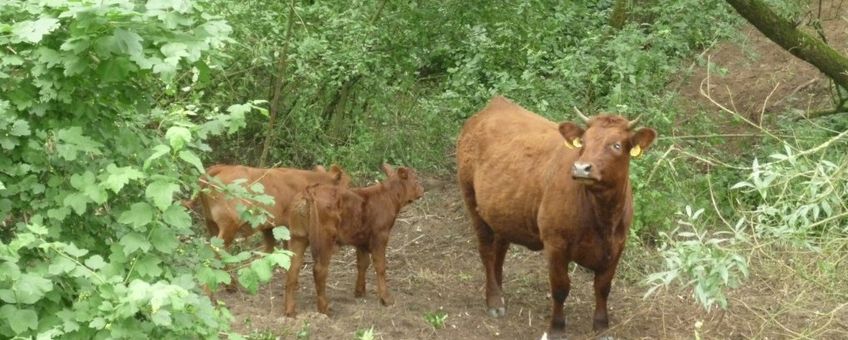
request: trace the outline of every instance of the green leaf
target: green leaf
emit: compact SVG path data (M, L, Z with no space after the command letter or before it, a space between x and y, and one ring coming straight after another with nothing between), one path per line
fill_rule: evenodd
M179 229L189 229L192 223L191 216L187 213L185 208L181 205L172 205L163 213L163 218L166 223Z
M169 146L163 145L158 145L153 148L153 152L145 161L143 165L143 169L146 170L150 165L152 161L160 157L165 154L167 154L171 150Z
M16 304L17 302L14 291L13 291L9 289L0 289L0 300L4 301L4 302L12 304Z
M29 273L25 273L13 284L12 289L16 292L17 303L30 304L34 304L43 298L45 294L53 289L52 282L40 276Z
M151 319L154 324L165 327L170 327L172 323L170 311L166 310L158 310L152 314Z
M191 134L189 130L183 127L179 126L173 126L168 129L165 135L169 142L173 150L178 150L182 149L185 145L191 141Z
M6 188L2 181L0 181L0 190L5 190Z
M142 55L143 51L143 47L141 43L144 39L136 33L119 28L114 31L113 36L114 37L118 47L121 51L131 56L138 56Z
M66 244L63 250L69 255L73 257L81 257L87 254L88 250L84 249L80 249L72 243L67 243L69 244Z
M104 259L99 255L94 255L90 257L84 262L86 266L95 271L99 270L107 265L104 261Z
M151 242L156 249L164 253L171 253L179 244L177 237L171 229L160 225L154 228L151 233L150 238Z
M251 268L243 268L238 271L238 281L246 290L252 294L256 293L258 287L259 279L256 272Z
M152 245L143 235L136 232L132 232L125 235L121 238L119 242L124 248L124 254L128 256L138 250L145 252L150 250Z
M9 326L15 334L21 334L29 330L36 330L38 327L38 315L33 309L18 309L17 307L10 305L6 305L0 308L0 315L7 320Z
M147 186L145 193L145 196L153 201L154 205L162 211L166 210L173 202L173 194L179 191L180 188L178 184L161 180L157 180Z
M54 18L42 17L35 21L28 20L19 22L13 26L12 33L18 40L34 44L39 43L43 38L43 36L60 27L59 20Z
M143 177L143 173L130 166L122 167L118 167L114 164L109 164L106 169L108 175L101 185L117 193L131 180L139 179Z
M265 256L268 260L284 269L290 269L291 254L286 251L281 251L279 250Z
M179 158L195 166L195 167L200 173L204 173L204 169L201 161L199 157L192 152L188 150L184 150L179 152Z
M86 210L86 205L89 200L84 194L80 193L72 193L65 197L63 201L64 206L72 208L77 215L82 215Z
M62 129L56 132L56 136L59 143L56 144L56 149L60 156L69 161L75 161L78 152L86 152L94 154L100 154L100 149L101 144L96 142L87 136L82 135L82 128L78 126Z
M163 261L158 256L151 254L143 254L137 261L135 267L136 272L143 277L153 278L157 277L162 274L163 270L159 264Z
M31 222L33 223L28 224L27 227L32 233L39 235L45 235L48 233L48 229L39 223Z
M142 227L148 224L153 220L154 210L150 204L144 202L140 202L132 205L129 210L122 213L119 218L118 222L131 225L138 230Z
M250 267L255 273L260 282L266 282L272 278L273 269L269 262L264 259L255 260L251 263Z
M52 219L59 221L60 221L64 220L71 211L69 208L65 207L61 207L59 208L49 209L47 212L47 216Z
M48 268L48 273L52 275L61 275L72 271L77 268L77 264L73 261L64 256L57 256L52 259L51 263Z
M0 262L0 281L13 281L17 280L20 276L20 269L16 263L3 261L4 262Z
M29 123L23 120L16 120L12 125L8 133L13 136L27 136L31 134Z
M290 233L289 229L284 226L280 226L273 228L272 231L274 238L279 241L288 240L290 239Z

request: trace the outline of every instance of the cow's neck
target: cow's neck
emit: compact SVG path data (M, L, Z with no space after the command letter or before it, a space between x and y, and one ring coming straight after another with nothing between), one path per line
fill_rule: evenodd
M625 210L625 205L627 201L627 189L629 185L629 180L625 179L622 183L612 187L599 188L584 186L580 185L580 190L583 197L588 200L588 205L591 215L591 220L594 221L593 226L600 234L606 236L614 232L613 228L618 228Z
M392 181L387 180L368 187L357 189L356 192L366 201L366 207L371 200L378 200L384 203L388 203L394 212L399 211L401 202L400 197L400 191Z

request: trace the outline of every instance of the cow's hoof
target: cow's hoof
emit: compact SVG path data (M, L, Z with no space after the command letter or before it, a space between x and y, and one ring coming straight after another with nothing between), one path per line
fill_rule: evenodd
M394 298L390 296L385 296L387 297L381 297L380 300L383 306L390 306L394 304Z
M488 314L491 316L496 318L505 316L506 312L505 307L492 307L488 309Z

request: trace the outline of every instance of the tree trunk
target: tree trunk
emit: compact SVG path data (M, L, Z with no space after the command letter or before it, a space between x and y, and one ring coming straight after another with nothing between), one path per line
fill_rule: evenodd
M628 15L627 10L628 0L616 0L613 9L609 22L609 25L615 29L615 30L619 30L623 28L627 20Z
M280 99L282 90L285 82L288 63L287 56L290 43L292 28L294 20L294 10L295 0L291 0L286 33L282 51L278 59L277 76L274 86L274 92L270 104L269 121L266 136L260 156L258 167L264 167L270 147L275 137L275 126L279 110Z
M800 30L791 22L781 17L774 12L761 0L725 0L744 18L771 40L797 57L813 65L830 78L842 88L848 89L848 59L825 43Z

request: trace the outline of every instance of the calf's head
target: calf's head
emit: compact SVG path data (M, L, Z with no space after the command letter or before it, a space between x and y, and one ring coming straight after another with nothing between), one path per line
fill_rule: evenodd
M559 125L559 132L564 138L567 147L578 150L578 156L569 169L572 178L586 185L610 186L625 180L628 175L630 158L639 156L650 147L657 135L656 131L650 128L633 129L638 119L630 121L621 116L601 115L589 118L577 112L586 123L585 129L571 122L564 122Z
M392 182L396 182L400 187L400 194L399 196L403 204L409 204L423 196L424 192L423 187L419 181L416 173L413 169L405 167L400 167L395 170L388 164L383 164L382 169L388 178L387 181Z

